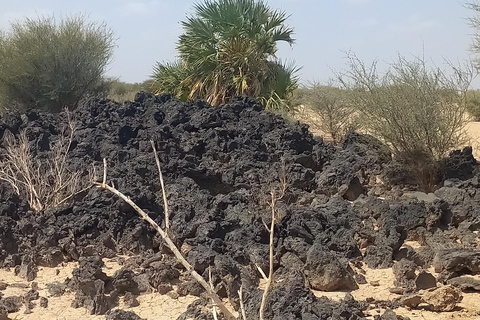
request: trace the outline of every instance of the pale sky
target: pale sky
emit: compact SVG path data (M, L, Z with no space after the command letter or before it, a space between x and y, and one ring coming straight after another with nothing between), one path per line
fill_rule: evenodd
M466 19L474 13L465 7L465 1L455 0L266 0L270 7L283 10L292 16L286 21L295 31L296 44L292 47L284 44L279 47L278 58L293 60L302 68L300 74L303 84L313 80L326 81L335 74L331 70L340 71L346 67L345 52L351 50L361 59L368 63L376 59L385 65L393 60L399 54L409 57L413 55L423 56L437 66L445 67L445 59L455 62L463 62L471 57L472 29ZM82 13L87 14L90 21L105 22L118 38L113 60L108 69L108 75L127 82L141 82L149 78L156 61L171 61L175 59L176 42L182 31L180 23L192 9L192 5L197 1L177 0L83 0L79 1L55 0L0 0L0 29L8 32L11 21L27 17L34 18L40 15L54 15L58 18L71 14ZM480 81L477 77L473 87L480 88Z

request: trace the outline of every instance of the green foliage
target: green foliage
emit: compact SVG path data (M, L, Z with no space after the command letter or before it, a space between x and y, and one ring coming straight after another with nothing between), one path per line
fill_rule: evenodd
M473 77L473 69L468 67L463 69L452 66L452 76L448 76L445 72L438 68L429 68L424 60L417 58L410 61L401 56L393 63L385 74L381 75L376 71L376 62L368 67L354 55L350 54L348 57L349 69L338 77L346 88L352 92L353 104L360 116L360 123L368 132L382 139L391 146L398 159L404 159L405 164L412 163L412 169L417 168L422 170L417 176L426 180L434 181L435 169L440 159L446 156L447 152L465 142L466 108L466 93Z
M293 102L292 101L294 92L298 87L299 78L296 73L300 70L293 63L287 64L280 62L269 62L269 71L262 87L262 92L260 95L260 100L267 110L272 110L282 112L292 111Z
M354 108L351 103L351 93L347 90L330 85L323 85L315 81L309 86L297 92L299 104L300 103L315 113L316 118L312 120L315 126L319 128L324 133L330 136L334 143L339 143L343 141L347 133L357 130L359 126Z
M272 109L283 107L297 85L296 68L292 65L286 65L276 59L277 43L282 41L293 45L293 30L284 24L288 16L283 11L273 10L261 1L249 0L207 0L203 3L194 4L194 14L186 19L182 24L184 31L178 42L179 61L174 63L158 64L154 67L152 78L155 80L154 87L158 93L163 92L171 93L180 98L205 99L213 105L224 103L234 96L243 95L260 98L267 107Z
M136 94L140 91L149 91L150 84L146 81L142 83L129 83L123 82L117 79L109 79L107 82L108 91L107 98L113 100L117 102L122 103L126 101L133 101Z
M113 53L114 43L113 33L104 24L88 23L84 15L77 15L63 19L58 24L53 16L14 22L9 33L2 33L0 37L0 93L1 103L4 107L25 109L32 107L57 112L61 110L64 105L74 109L82 98L90 94L96 93L103 84L103 75Z
M392 64L390 70L384 75L379 75L376 70L376 63L369 67L354 56L349 56L349 70L344 74L339 76L342 82L352 92L354 105L360 114L363 125L366 129L390 144L397 153L406 153L413 156L420 150L426 152L437 159L442 158L450 150L462 142L463 134L463 129L466 123L465 111L466 94L472 78L472 71L453 68L454 76L450 77L438 68L429 69L424 60L417 58L410 62L402 57Z
M468 113L472 116L474 121L480 121L480 93L477 89L476 91L469 90L467 93L466 97L467 101L466 106Z
M473 38L473 42L471 48L472 51L477 54L480 53L480 3L476 2L471 2L466 4L467 8L471 9L474 13L474 16L473 16L469 18L470 26L474 29ZM476 65L477 70L479 70L480 68L480 60L478 57L473 61Z
M154 66L153 75L152 77L153 79L151 88L154 93L158 94L165 93L169 93L173 95L179 99L184 101L188 99L189 95L189 88L186 80L189 75L186 64L179 61L171 63L166 63L162 64L158 63Z

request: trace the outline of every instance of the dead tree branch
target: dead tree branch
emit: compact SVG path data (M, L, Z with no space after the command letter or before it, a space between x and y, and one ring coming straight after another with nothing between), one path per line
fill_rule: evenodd
M164 203L165 223L165 230L168 234L169 228L169 214L168 205L165 188L164 185L163 175L161 169L159 158L157 152L154 141L150 140L153 149L157 167L158 169L159 178L162 190L163 201Z
M102 183L95 183L98 188L107 190L119 197L127 203L139 214L141 218L149 223L161 236L169 248L174 254L178 261L183 265L186 270L204 288L209 296L223 313L226 319L231 320L235 319L234 315L227 309L220 298L202 276L196 272L192 266L183 256L166 232L139 207L128 197L115 188L106 183L106 160L104 160L104 179ZM166 202L166 198L164 198L165 203L165 207L167 206Z

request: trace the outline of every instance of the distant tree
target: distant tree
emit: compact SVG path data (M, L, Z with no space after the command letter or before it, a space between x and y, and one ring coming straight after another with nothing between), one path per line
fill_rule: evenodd
M235 95L246 95L258 98L269 108L278 108L283 105L288 97L297 86L296 66L284 64L276 58L277 42L294 43L293 30L284 23L288 17L285 12L271 9L263 1L245 0L207 0L203 3L194 4L194 14L182 23L184 31L178 42L179 61L172 63L157 63L153 70L154 87L157 93L169 92L182 99L191 98L202 98L215 105L227 102Z
M85 15L77 15L62 19L58 23L53 16L14 22L9 33L0 33L0 105L6 108L18 108L23 109L33 107L58 113L64 105L74 109L81 99L88 95L96 92L105 84L104 75L106 67L112 58L115 38L112 31L107 28L105 24L98 24L86 21Z
M467 102L466 107L468 111L471 116L473 121L480 121L480 94L479 90L471 90L469 91L468 91L466 96Z
M333 82L325 84L318 82L313 82L307 87L297 90L297 99L299 103L305 106L315 114L315 120L311 119L313 125L321 130L324 134L329 135L334 143L341 143L349 132L353 132L359 128L357 121L357 116L351 102L351 92L345 89L335 86Z
M479 54L480 52L480 3L476 2L470 2L466 4L467 8L471 9L474 13L475 14L471 17L469 19L471 27L474 29L473 38L473 42L471 48L471 49L474 53ZM475 62L476 64L477 70L480 69L480 60L477 56L477 58Z
M122 103L126 101L133 101L136 94L140 91L148 91L150 83L146 81L142 83L131 83L123 82L116 78L112 78L105 81L108 88L108 92L105 92L104 95L107 98L113 100L117 102Z

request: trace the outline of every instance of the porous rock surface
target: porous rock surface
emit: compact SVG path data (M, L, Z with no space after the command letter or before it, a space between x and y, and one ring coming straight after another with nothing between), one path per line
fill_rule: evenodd
M268 233L262 221L269 222L269 198L271 189L279 186L279 174L284 163L289 188L277 205L282 217L275 227L275 279L286 279L276 283L267 300L266 313L268 319L363 319L363 305L349 296L341 303L315 297L307 286L321 290L356 289L354 271L348 266L349 260L362 260L372 268L386 268L405 258L404 265L429 265L437 251L457 247L450 239L456 238L473 251L478 244L480 197L480 175L469 150L452 153L443 187L435 192L436 199L426 201L400 195L382 176L384 167L393 161L388 148L373 137L352 133L339 148L312 136L306 125L288 123L280 117L265 111L254 99L240 98L227 105L214 108L201 101L182 103L167 95L157 96L139 92L134 101L122 105L108 100L91 99L81 104L73 113L78 127L69 151L69 167L73 170L87 170L94 165L99 176L103 169L102 160L106 157L108 165L108 181L133 200L159 224L163 225L163 206L151 142L155 142L162 167L169 203L171 236L195 269L207 279L210 266L216 291L235 307L239 307L238 289L242 283L248 319L257 315L262 293L258 288L260 277L256 265L268 271ZM77 293L75 306L86 306L92 313L103 314L116 305L118 296L128 294L130 298L149 290L170 291L170 282L182 277L183 271L154 230L137 216L136 212L121 200L107 191L94 188L77 195L71 204L37 213L30 211L27 201L4 182L0 180L0 266L18 268L27 279L33 280L36 266L55 266L65 261L80 261L80 266L67 286ZM34 158L47 158L50 145L61 133L62 116L33 111L22 114L11 112L0 116L0 158L4 153L2 138L7 130L17 136L25 129ZM125 267L112 277L101 274L101 257L113 257L119 254L139 254L137 258L125 261ZM208 319L211 315L203 313L202 300L191 305L181 319ZM186 282L178 293L203 295L196 283ZM436 262L447 279L460 273L446 262ZM405 240L417 240L424 245L418 249L403 246ZM471 272L478 272L476 260L465 264ZM399 270L399 281L413 279ZM317 265L327 260L331 263L325 266Z

